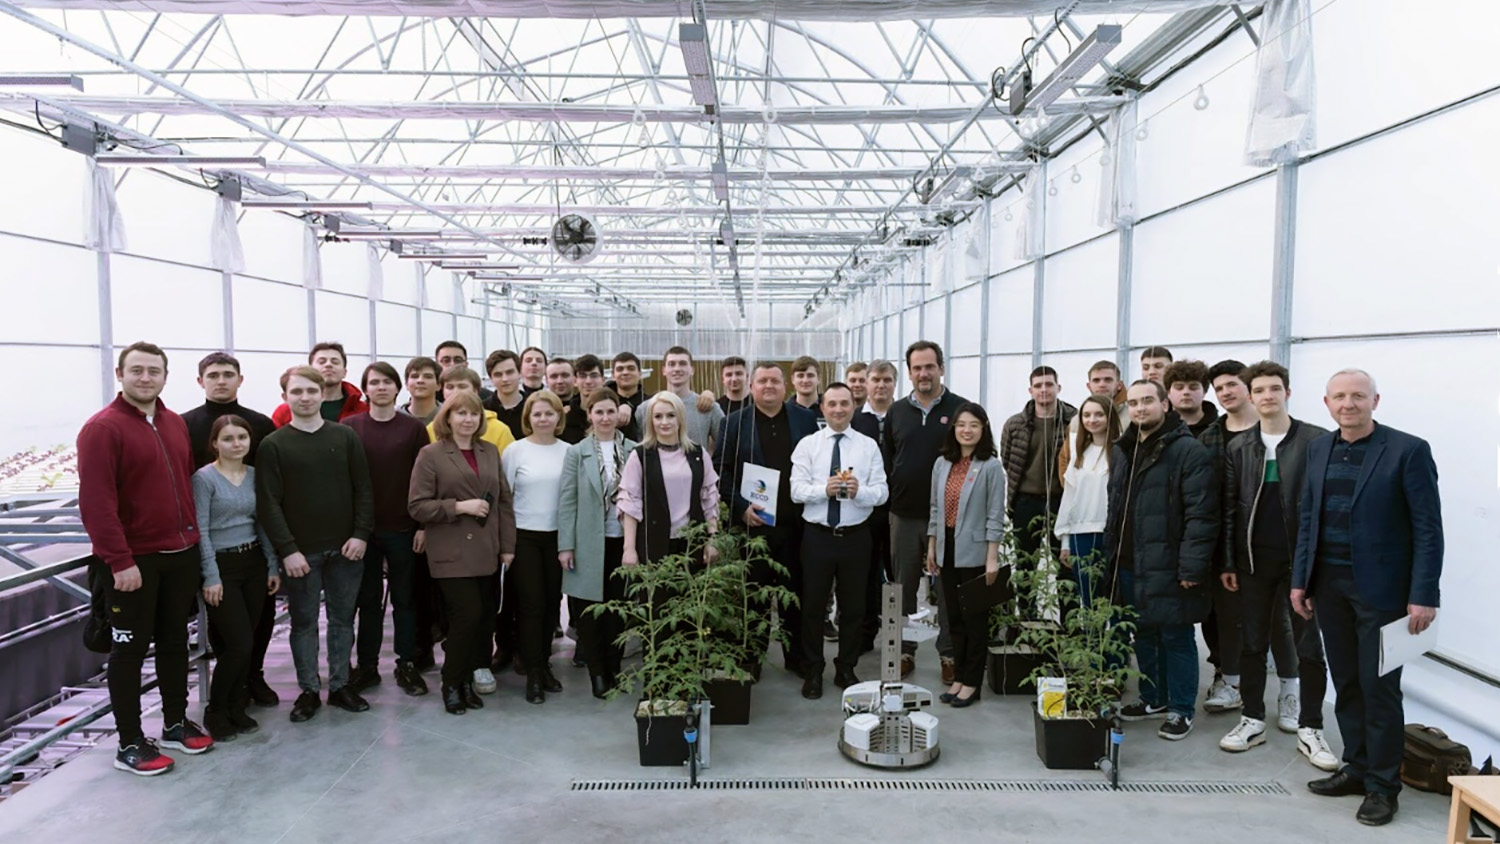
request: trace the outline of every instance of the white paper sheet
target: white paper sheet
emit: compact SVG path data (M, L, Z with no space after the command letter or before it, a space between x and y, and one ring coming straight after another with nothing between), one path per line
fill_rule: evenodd
M781 472L747 462L743 467L740 492L742 497L763 511L758 516L768 525L776 525L776 513Z
M1408 632L1410 615L1381 627L1379 676L1383 676L1431 650L1436 649L1439 620L1435 619L1422 633L1413 635Z

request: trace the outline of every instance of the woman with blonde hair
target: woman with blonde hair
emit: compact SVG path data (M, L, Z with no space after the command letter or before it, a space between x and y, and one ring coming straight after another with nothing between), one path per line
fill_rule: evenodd
M686 540L680 537L690 523L707 523L710 537L716 532L719 500L718 477L711 459L705 459L705 450L686 436L686 409L679 397L668 391L659 392L644 404L645 427L642 444L631 453L623 469L618 502L624 542L621 565L633 566L687 550ZM718 554L711 544L705 550L705 563L714 563Z
M453 715L484 706L472 683L475 670L488 667L488 641L492 632L497 596L491 584L498 565L509 565L515 555L516 537L511 490L501 470L500 449L483 438L487 421L478 395L458 394L445 401L431 424L437 440L421 449L414 465L408 496L408 512L425 529L425 549L431 575L442 591L449 621L442 672L442 693L445 709Z

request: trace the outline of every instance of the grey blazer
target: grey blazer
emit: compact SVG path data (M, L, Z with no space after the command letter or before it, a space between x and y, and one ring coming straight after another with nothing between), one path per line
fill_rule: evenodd
M592 434L567 449L562 476L558 514L558 548L560 552L570 550L574 551L574 568L563 572L562 591L569 596L590 601L602 601L604 597L604 529L606 517L604 507L602 482ZM638 445L635 441L624 439L623 448L626 456Z
M1000 542L1003 536L1005 507L1006 475L996 457L981 461L972 461L960 493L956 519L954 564L956 568L982 567L985 563L988 542ZM946 554L944 497L952 462L940 457L934 462L931 481L928 534L936 539L936 563L941 567Z

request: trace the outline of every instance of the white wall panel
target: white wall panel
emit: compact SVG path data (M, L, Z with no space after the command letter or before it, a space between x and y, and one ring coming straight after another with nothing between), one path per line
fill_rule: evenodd
M1500 136L1500 99L1492 97L1311 162L1300 170L1296 275L1294 285L1294 334L1308 336L1500 326L1500 260L1493 247L1500 235L1500 162L1495 155L1494 139Z
M304 350L308 347L307 304L306 291L303 287L237 277L233 281L234 332L236 349L273 350Z
M1314 343L1292 347L1292 414L1331 428L1334 424L1321 402L1328 376L1350 365L1368 370L1376 379L1381 398L1375 419L1429 441L1438 470L1442 495L1445 544L1439 649L1494 676L1500 676L1500 658L1492 644L1500 639L1500 615L1494 611L1494 596L1500 592L1500 569L1493 565L1493 549L1500 541L1500 491L1497 487L1496 443L1500 443L1500 418L1496 412L1496 391L1488 386L1494 361L1500 360L1500 341L1495 336ZM1434 414L1434 397L1441 402L1442 413ZM1423 361L1443 362L1435 366L1420 366Z
M35 372L39 361L45 360L48 367L66 374L66 389L48 390L46 400L26 402L23 412L13 412L22 408L13 406L4 425L0 425L0 459L35 446L41 451L60 444L73 444L83 423L101 407L101 394L99 358L97 349L22 346L0 346L0 369L10 373ZM171 359L169 378L181 378L187 369L179 360Z
M241 209L238 228L245 259L245 274L296 284L302 284L302 240L305 224L284 214L256 209Z
M418 280L421 267L416 266L417 262L402 260L389 253L382 253L382 275L383 299L390 302L405 304L415 307L418 303Z
M902 339L900 335L900 319L895 315L891 315L884 320L884 355L889 359L898 363L898 369L904 369L904 364L899 362L902 348Z
M111 267L114 341L122 346L142 339L159 345L214 349L223 347L222 292L222 275L215 271L187 267L123 255L113 255Z
M1494 84L1493 35L1500 27L1500 4L1450 0L1424 3L1418 15L1402 0L1362 0L1359 4L1333 3L1323 5L1314 13L1313 30L1318 82L1318 140L1320 147L1330 147L1474 93ZM1440 156L1423 156L1424 163ZM1461 137L1449 136L1446 140L1461 141Z
M317 337L319 342L334 341L342 343L349 357L370 354L368 307L366 300L325 291L317 291L316 298Z
M421 277L426 293L426 307L448 313L452 308L454 303L452 277L452 272L434 269L426 269Z
M0 132L0 179L6 201L0 202L0 230L21 233L68 243L82 244L85 230L84 201L89 183L85 156L62 149L55 140L4 128Z
M1091 133L1068 149L1049 164L1050 182L1058 188L1058 195L1048 197L1046 245L1049 250L1057 250L1072 246L1110 229L1096 224L1095 217L1101 179L1104 172L1100 160L1103 145L1097 133Z
M1042 340L1044 349L1067 349L1113 347L1115 343L1116 306L1118 282L1118 235L1112 234L1047 259L1044 283Z
M80 343L98 344L97 263L95 253L84 248L0 235L0 298L5 312L3 338L6 342Z
M457 319L458 327L457 338L469 351L471 369L482 370L484 359L490 350L486 349L483 334L482 321L477 317L461 317Z
M422 310L421 315L421 327L420 345L421 353L430 356L438 343L453 337L453 316L449 313L432 310Z
M322 267L322 289L364 297L368 295L369 268L366 244L359 242L325 242L320 248Z
M949 351L945 342L946 330L946 300L942 297L925 303L922 308L923 320L921 332L924 339L929 339L944 346L945 355Z
M1016 256L1016 245L1020 239L1019 234L1026 216L1026 198L1019 190L1011 189L993 201L991 214L990 273L1002 273L1027 263L1027 259Z
M208 267L211 259L210 239L217 198L211 191L183 184L141 168L121 172L117 200L126 231L129 253Z
M377 326L376 335L379 357L390 360L414 357L421 353L417 338L416 311L411 308L382 301L377 303Z
M983 376L982 360L978 357L948 358L946 362L944 383L950 389L969 400L977 401L980 394L980 380Z
M1131 338L1135 343L1164 345L1221 340L1239 340L1269 337L1276 184L1273 179L1264 179L1144 222L1135 228L1131 308Z
M998 428L1009 414L1021 408L1029 398L1027 391L1027 377L1033 368L1029 354L1019 355L991 355L986 362L987 392L986 408L992 419L992 423Z
M988 351L993 353L1020 352L1029 353L1032 347L1034 286L1034 270L1028 265L997 276L990 280Z
M981 325L984 315L982 305L982 290L980 284L974 284L953 293L951 308L952 325L951 330L952 346L951 355L976 355L981 352L980 345Z

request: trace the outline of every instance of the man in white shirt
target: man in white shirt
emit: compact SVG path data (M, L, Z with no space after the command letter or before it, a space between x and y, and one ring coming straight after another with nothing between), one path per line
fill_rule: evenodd
M836 580L844 619L840 626L838 654L835 660L835 682L841 689L859 682L853 671L860 652L866 584L870 569L871 539L869 520L874 508L886 501L888 491L883 458L876 441L850 428L856 405L848 385L836 381L823 392L822 408L827 427L801 440L792 453L791 492L794 501L803 505L804 531L802 549L803 570L802 607L824 607ZM824 655L821 613L803 612L804 672L803 697L810 700L822 697Z

